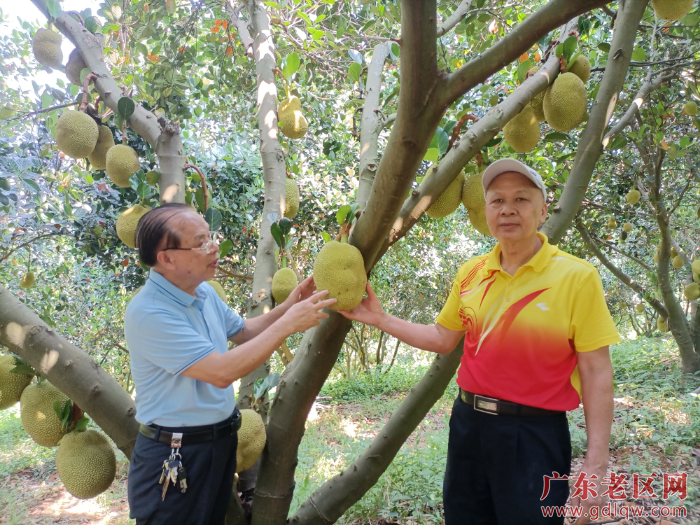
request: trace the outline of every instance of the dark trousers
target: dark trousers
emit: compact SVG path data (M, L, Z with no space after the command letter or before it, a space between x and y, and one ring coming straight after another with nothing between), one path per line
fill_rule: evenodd
M152 440L139 433L131 459L128 480L128 498L130 509L130 518L135 519L137 525L224 525L229 499L232 494L236 463L237 433L229 434L212 441L190 445L184 444L181 449L182 462L187 472L187 490L183 495L178 488L170 485L162 502L162 486L158 482L161 475L164 460L169 457L171 450L169 445ZM195 432L212 428L211 426L187 427L186 432ZM166 431L180 432L184 429L160 427Z
M446 525L495 525L562 524L565 518L543 518L541 506L564 506L569 494L568 481L551 481L548 496L541 502L545 475L551 476L555 471L562 475L570 475L571 451L570 437L566 415L524 417L489 414L475 410L458 397L454 403L450 423L447 463L443 490Z

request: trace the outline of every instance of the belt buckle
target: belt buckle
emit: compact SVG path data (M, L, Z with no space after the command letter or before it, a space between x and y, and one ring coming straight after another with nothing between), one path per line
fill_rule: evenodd
M494 415L499 415L497 410L498 406L497 404L498 400L494 398L474 394L474 401L473 406L474 410Z

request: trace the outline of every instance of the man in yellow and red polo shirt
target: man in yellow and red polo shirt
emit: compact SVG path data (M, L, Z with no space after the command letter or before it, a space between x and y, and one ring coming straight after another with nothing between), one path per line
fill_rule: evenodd
M491 233L499 242L489 254L471 259L459 269L448 299L433 326L412 324L385 313L368 283L368 297L356 309L342 314L351 319L373 325L414 347L443 354L449 353L464 335L464 352L456 379L461 391L453 406L444 487L445 525L504 525L532 523L563 523L564 517L544 517L542 506L564 506L570 490L566 480L545 482L545 478L564 477L570 475L571 447L566 411L576 409L583 400L589 446L582 470L598 493L598 500L571 500L571 505L582 506L584 512L600 501L609 458L608 447L613 411L613 379L608 347L620 340L606 305L602 284L596 268L548 243L547 237L537 231L547 216L545 185L537 172L515 159L500 159L485 169L482 180L486 198L486 219Z

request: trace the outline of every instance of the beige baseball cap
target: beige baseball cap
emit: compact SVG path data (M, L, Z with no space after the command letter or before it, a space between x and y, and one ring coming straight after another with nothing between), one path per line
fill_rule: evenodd
M546 189L542 178L538 172L527 166L523 163L515 159L500 159L488 166L484 172L482 178L482 183L485 194L488 187L495 178L499 175L506 172L516 172L525 176L533 182L541 191L546 203L547 197Z

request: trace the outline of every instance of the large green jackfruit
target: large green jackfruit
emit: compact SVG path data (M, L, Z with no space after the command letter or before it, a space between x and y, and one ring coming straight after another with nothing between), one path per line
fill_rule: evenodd
M119 239L132 249L136 248L135 243L135 234L138 222L151 208L147 206L142 206L137 204L124 211L118 218L116 224L116 229Z
M527 104L520 113L513 118L504 126L503 131L504 138L514 151L521 153L528 152L535 148L540 138L540 128L538 120L532 107Z
M569 69L569 71L577 76L585 83L589 79L591 71L590 61L588 57L584 54L580 54L576 59Z
M692 8L695 0L652 0L651 3L656 15L660 18L669 21L673 21L678 20L688 14Z
M686 114L690 116L694 116L697 114L698 110L697 103L693 100L687 102L684 106L684 110Z
M42 380L41 383L33 383L26 387L22 393L20 400L20 413L23 426L25 430L36 443L45 447L56 447L65 433L62 423L54 409L54 402L58 401L61 407L70 402L69 398L46 380Z
M297 274L291 268L281 268L274 274L271 286L271 291L274 299L277 304L283 303L298 284Z
M61 439L55 462L57 473L69 493L80 499L87 499L95 497L108 489L114 480L116 472L116 456L107 438L101 433L91 428L83 432L72 431Z
M473 209L468 209L468 217L470 222L475 229L480 233L487 236L492 236L486 220L485 210Z
M426 211L427 215L433 218L442 218L447 216L454 212L459 206L461 199L464 182L464 171L461 171L453 181L447 188L431 205ZM427 172L424 178L425 181L435 171L436 167L434 164Z
M697 283L693 282L685 286L684 291L685 298L691 301L700 298L700 287Z
M564 73L557 78L545 94L543 107L546 120L553 129L562 132L567 132L577 127L583 120L586 114L587 103L584 83L578 76L572 73Z
M217 281L213 279L212 279L205 281L211 286L212 286L217 294L221 299L223 301L228 304L228 300L225 292L221 284Z
M262 453L266 443L266 432L264 423L261 416L255 410L249 409L241 410L241 427L238 432L238 446L236 452L236 472L241 472L248 469L253 466Z
M301 103L297 96L291 95L281 101L278 108L278 113L279 131L290 139L298 139L303 137L308 130L308 123L301 110Z
M32 39L32 45L34 56L39 63L47 67L56 68L61 67L63 58L61 47L62 38L60 34L44 28L39 28Z
M334 310L351 310L360 304L365 291L367 281L363 258L359 250L350 244L331 241L324 245L314 261L313 274L316 290L329 290L328 298L337 298L337 303L329 307Z
M59 149L69 156L75 159L82 159L93 153L99 137L99 127L92 117L80 111L65 111L59 118L56 125L56 142Z
M106 156L109 149L115 146L115 144L111 130L106 126L100 124L99 131L98 140L94 149L93 152L88 155L88 159L93 167L96 169L102 170L106 169Z
M299 187L295 181L289 178L286 179L285 196L285 208L284 217L292 219L296 216L299 210L300 192Z
M70 54L65 69L65 73L70 82L81 87L80 75L83 69L88 68L78 50L74 49Z
M27 271L23 276L20 281L20 288L24 289L28 289L32 287L35 282L35 276L33 272L31 271Z
M110 148L107 152L106 157L106 170L108 175L114 184L121 187L130 187L129 179L133 175L140 169L140 164L138 155L134 149L126 145L120 144Z
M636 205L639 201L641 197L641 193L637 190L633 188L626 195L626 201L631 205Z
M21 394L24 390L31 382L33 376L14 373L10 371L21 363L14 355L4 355L0 357L0 410L10 407L20 401Z
M542 122L546 120L544 113L543 106L543 102L546 90L540 93L532 99L529 105L533 110L535 116L538 122Z

